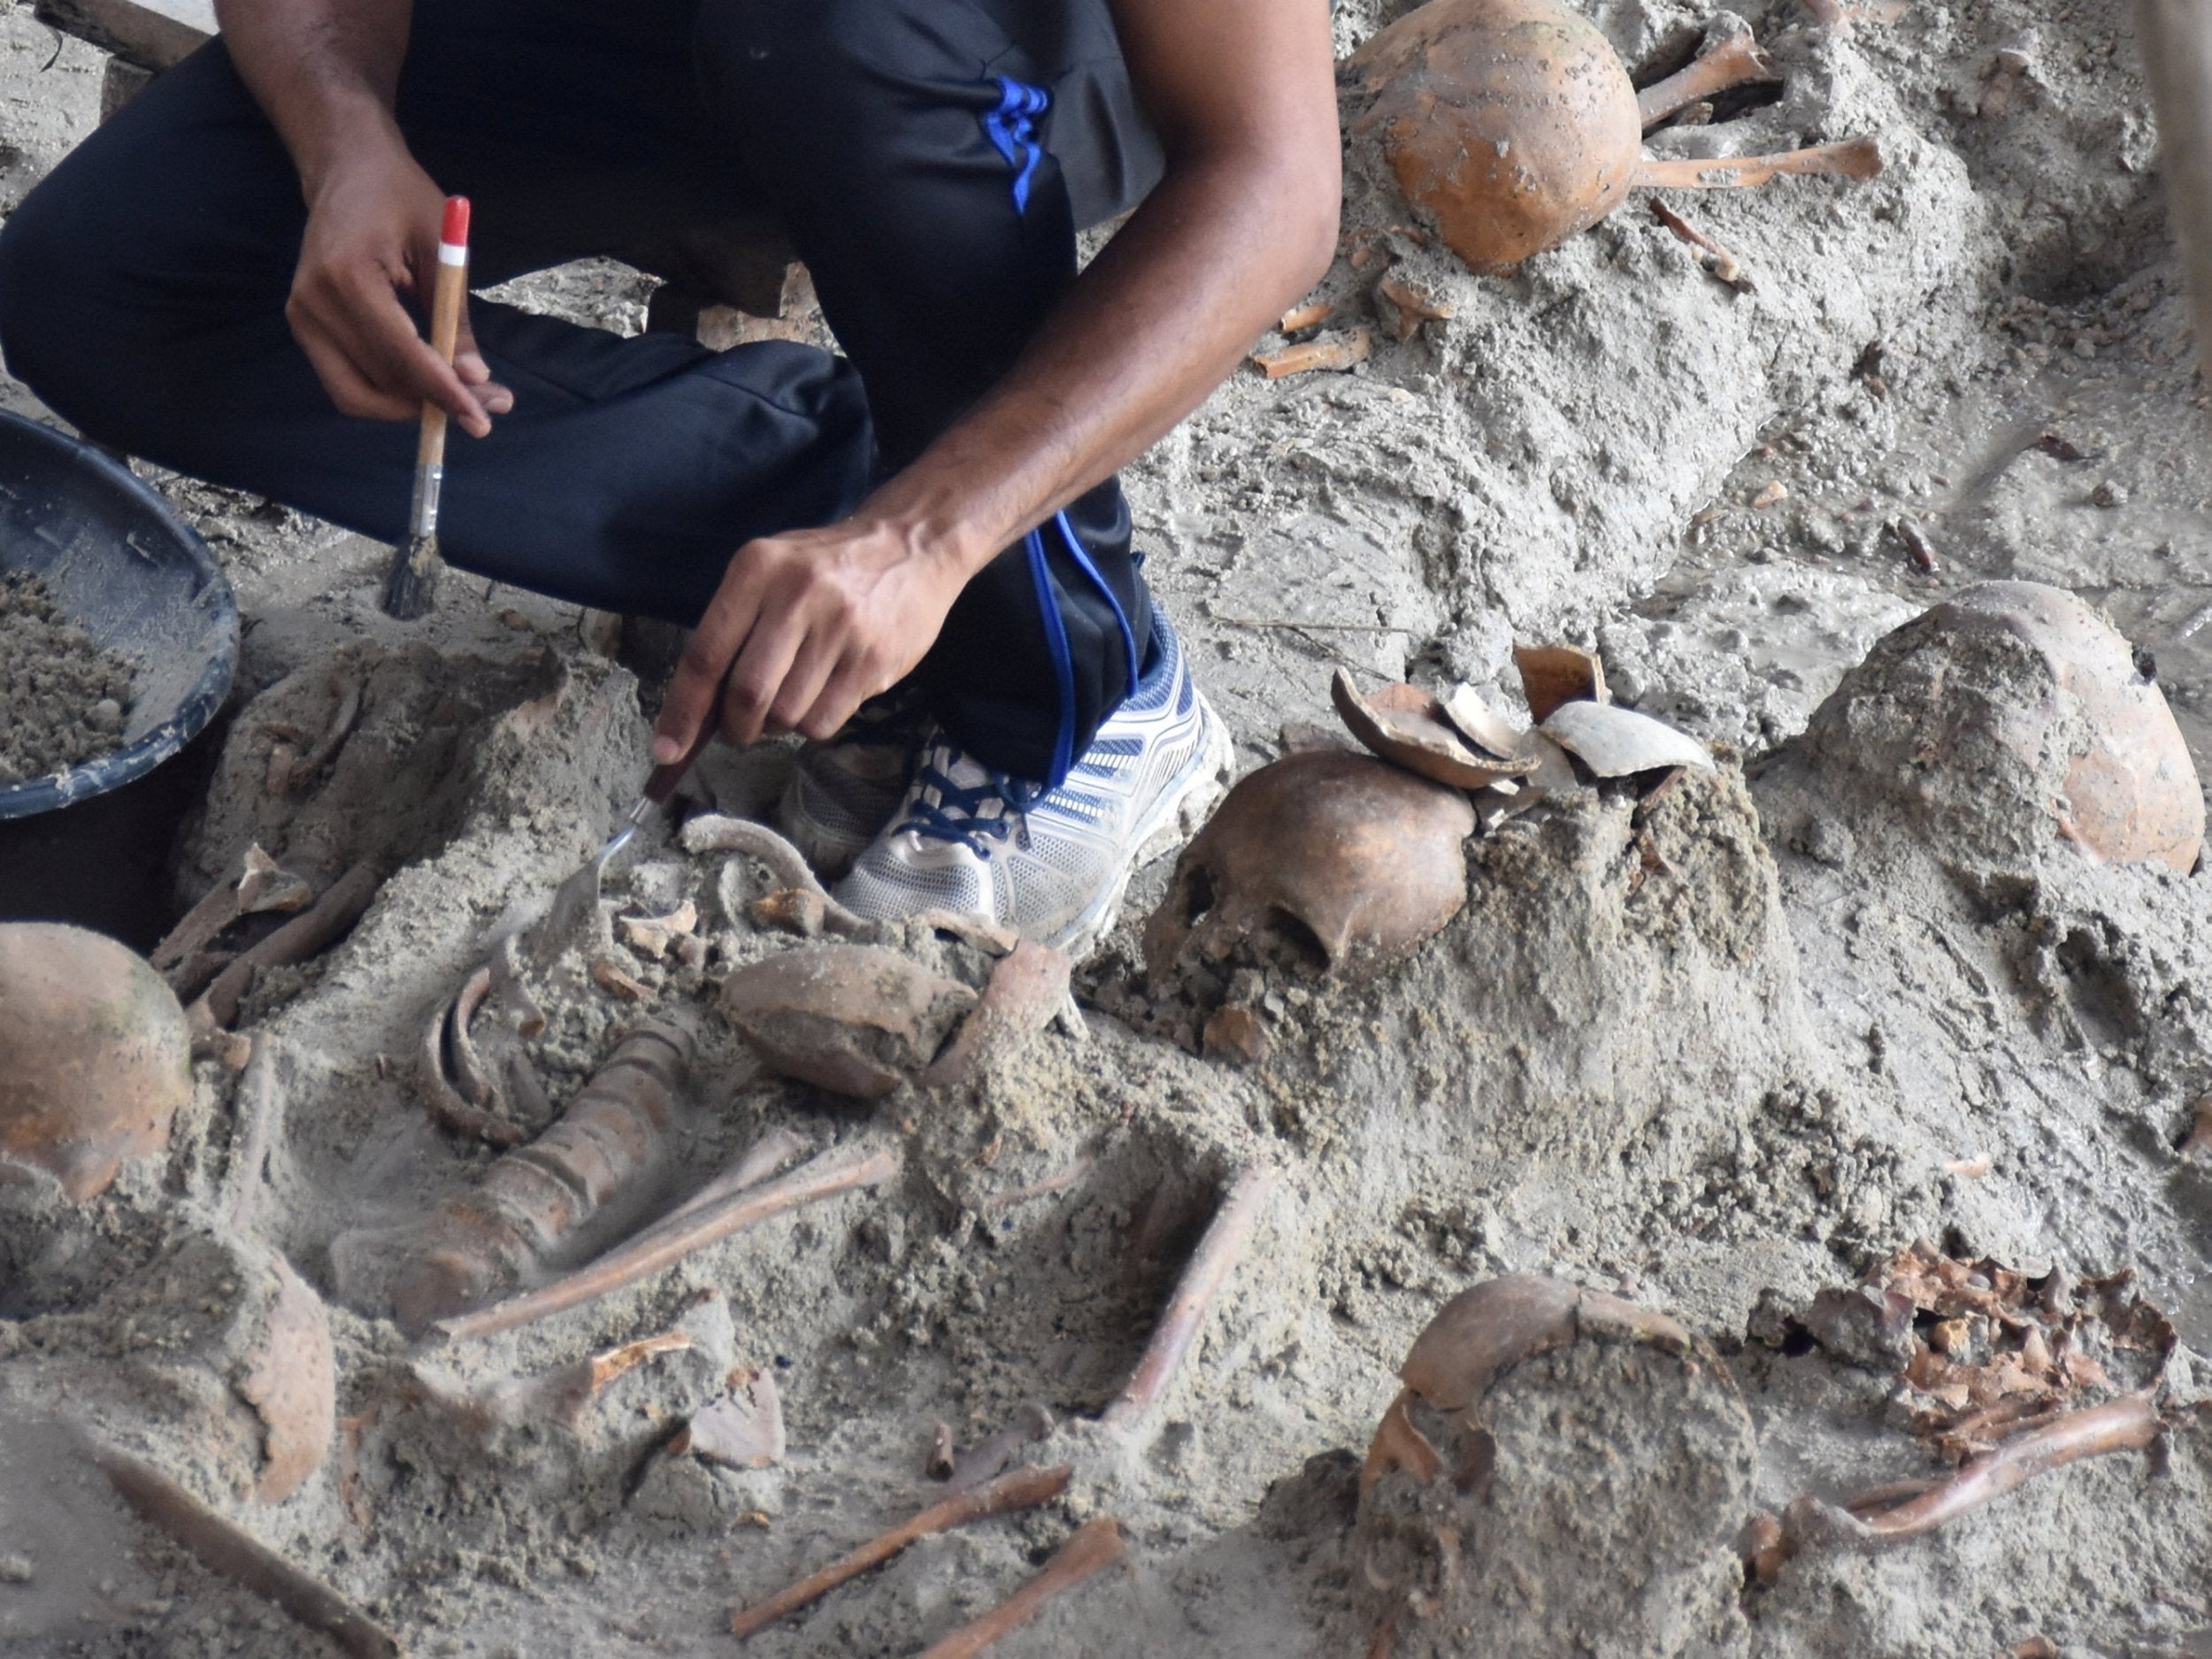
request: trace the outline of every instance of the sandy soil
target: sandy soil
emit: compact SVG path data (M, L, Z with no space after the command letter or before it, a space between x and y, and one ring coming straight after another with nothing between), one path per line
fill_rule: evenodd
M1717 283L1639 203L1509 278L1477 280L1428 243L1359 143L1328 329L1374 325L1380 274L1420 282L1454 310L1345 374L1234 379L1131 472L1150 571L1252 767L1326 713L1332 670L1470 681L1514 706L1513 641L1567 638L1597 649L1617 695L1712 741L1718 772L1578 790L1470 841L1464 908L1409 961L1325 977L1286 938L1238 942L1219 973L1148 981L1139 934L1167 871L1141 877L1122 925L1076 978L1080 1013L996 1053L966 1082L856 1104L764 1071L720 1010L723 980L796 948L751 904L779 884L743 855L687 853L662 830L612 879L592 933L487 1002L509 1113L537 1130L649 1011L696 1042L683 1105L615 1204L515 1271L557 1274L780 1129L818 1151L895 1151L896 1177L763 1225L588 1306L481 1340L409 1337L389 1315L431 1218L478 1188L493 1155L433 1123L414 1074L426 1023L604 833L643 770L637 680L586 646L572 609L462 582L426 627L375 612L379 549L225 491L160 480L226 558L250 620L236 716L178 874L193 897L255 841L319 886L365 857L392 872L358 929L322 963L264 977L242 1012L257 1055L243 1079L211 1059L170 1155L81 1210L39 1186L0 1189L0 1630L33 1652L294 1655L311 1639L135 1526L63 1448L65 1417L147 1456L429 1655L733 1652L726 1616L941 1494L926 1471L939 1424L964 1448L1041 1405L1056 1425L1027 1455L1074 1471L1060 1501L932 1540L744 1645L761 1655L910 1655L1016 1588L1080 1522L1118 1517L1131 1555L995 1651L1009 1655L1365 1653L1412 1536L1357 1514L1357 1465L1413 1338L1449 1296L1493 1274L1541 1271L1674 1314L1692 1355L1584 1342L1516 1370L1487 1401L1495 1471L1452 1523L1467 1573L1399 1639L1405 1654L2122 1656L2212 1653L2211 1185L2181 1144L2212 1081L2212 887L2203 874L2091 863L2051 828L2029 778L1929 755L1930 810L1908 812L1873 759L1911 740L1874 643L1947 595L1993 577L2055 583L2103 605L2154 667L2201 766L2212 750L2212 486L2124 8L1980 2L1833 33L1785 4L1746 12L1787 73L1778 99L1654 147L1717 154L1875 132L1890 163L1881 179L1673 201L1751 271L1751 293ZM1818 1544L1748 1584L1735 1540L1750 1517L1939 1473L1890 1356L1854 1345L1812 1310L1917 1240L2042 1288L2125 1271L2177 1330L2160 1444L2066 1466L1924 1537L1874 1549ZM321 1300L337 1363L335 1445L296 1494L264 1502L271 1428L241 1391L292 1272ZM1276 1171L1247 1255L1158 1413L1133 1434L1102 1424L1223 1191L1257 1163ZM97 62L12 6L0 11L14 193L92 119ZM788 1447L772 1467L731 1471L669 1449L738 1371L774 1379ZM1591 8L1631 65L1678 59L1709 15L1671 0ZM642 285L603 265L529 282L535 302L635 328ZM571 1411L550 1406L562 1366L665 1332L684 1338ZM788 758L774 748L703 768L703 791L737 813L771 799ZM888 944L959 987L985 983L988 954L918 928ZM1246 1065L1191 1052L1206 1015L1241 1007L1265 1040ZM618 923L690 903L703 961L664 953ZM2112 1353L2092 1401L2144 1380ZM1961 670L1959 696L2027 695ZM1379 18L1339 8L1347 48Z
M98 649L82 628L58 611L44 581L30 576L0 577L0 787L64 772L108 751L122 732L133 695L130 664Z

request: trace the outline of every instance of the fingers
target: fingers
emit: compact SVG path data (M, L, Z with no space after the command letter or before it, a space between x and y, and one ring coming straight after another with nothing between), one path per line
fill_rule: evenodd
M787 616L762 621L749 637L725 681L721 706L721 728L726 738L741 745L757 741L766 729L771 713L805 641L804 624Z
M824 644L818 637L810 635L795 654L766 712L765 729L773 732L807 731L822 693L840 664L837 644Z
M443 409L465 431L480 437L489 434L490 423L484 400L418 334L415 322L387 277L373 269L365 274L327 271L303 277L287 306L295 335L338 407L345 413L376 419L416 419L426 402Z
M514 401L511 389L491 380L492 372L475 340L471 326L465 311L457 346L453 368L464 385L471 389L487 413L496 417L511 411Z
M669 687L656 727L653 757L656 764L673 764L693 749L702 728L715 714L726 677L752 627L759 609L759 597L742 549L732 562L719 590L687 643Z
M839 664L803 717L791 723L803 736L817 741L827 741L856 715L863 702L886 689L895 680L877 684L865 658L848 657Z

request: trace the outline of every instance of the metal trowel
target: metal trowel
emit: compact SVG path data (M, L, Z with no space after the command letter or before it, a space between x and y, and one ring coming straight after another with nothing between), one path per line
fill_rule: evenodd
M595 855L563 881L543 917L527 931L524 942L532 958L542 964L557 956L593 912L600 896L603 876L611 861L625 849L654 811L668 803L711 736L711 723L703 726L691 749L676 761L655 767L637 800L617 825L615 832Z

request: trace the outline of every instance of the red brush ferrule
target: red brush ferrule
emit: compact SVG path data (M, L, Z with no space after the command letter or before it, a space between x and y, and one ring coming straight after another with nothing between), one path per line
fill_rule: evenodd
M440 241L445 245L464 249L467 246L470 220L470 204L467 198L458 196L447 197L444 206Z

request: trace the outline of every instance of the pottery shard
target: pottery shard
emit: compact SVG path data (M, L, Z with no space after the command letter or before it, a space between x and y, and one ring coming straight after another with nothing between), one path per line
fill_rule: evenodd
M49 1171L73 1200L82 1202L107 1189L125 1161L164 1149L175 1112L192 1097L189 1045L184 1013L171 988L148 964L125 947L97 933L57 923L0 923L0 1171L12 1162Z
M773 1069L835 1093L863 1100L880 1098L927 1066L977 998L967 987L924 969L900 953L873 946L825 944L790 950L737 971L723 986L722 1012Z
M1483 788L1502 778L1517 776L1535 769L1533 760L1494 757L1471 744L1432 694L1406 683L1386 684L1367 696L1360 694L1348 672L1339 669L1331 687L1333 702L1350 732L1371 752L1421 775L1455 788Z
M335 1358L326 1311L320 1300L286 1263L277 1263L279 1289L238 1391L264 1423L264 1461L253 1494L261 1502L278 1503L295 1493L322 1464L335 1430Z
M1687 766L1712 770L1715 764L1703 745L1691 736L1647 715L1587 700L1561 703L1545 720L1541 730L1599 778L1618 778L1650 771Z

